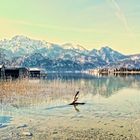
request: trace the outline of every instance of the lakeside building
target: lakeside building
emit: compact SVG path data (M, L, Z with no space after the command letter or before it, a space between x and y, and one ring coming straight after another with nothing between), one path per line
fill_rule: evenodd
M19 78L24 78L28 77L29 73L28 68L24 67L19 67L15 66L17 67L6 67L5 70L5 75L6 79L10 79L10 78L14 79Z
M32 78L40 78L41 74L41 69L37 68L29 68L29 76Z
M44 77L42 78L46 77L46 74L45 70L37 68L32 68L22 67L16 66L12 67L14 66L10 67L5 67L4 65L0 65L0 79L15 79L20 78L18 79L27 78L39 78Z
M32 78L45 78L47 75L46 71L44 69L38 68L29 68L29 77Z

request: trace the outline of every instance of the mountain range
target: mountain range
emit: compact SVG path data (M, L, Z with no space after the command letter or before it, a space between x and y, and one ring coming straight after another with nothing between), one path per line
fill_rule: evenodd
M19 66L34 67L38 67L43 68L49 71L77 71L86 70L90 69L107 67L112 68L118 68L122 67L134 69L132 68L140 68L140 54L132 55L125 55L119 52L114 50L107 46L100 48L102 49L96 50L97 49L88 50L82 46L80 45L74 45L70 43L68 43L60 45L38 40L31 39L27 37L23 36L16 36L9 40L5 39L0 41L0 63L5 63L5 65L12 66Z

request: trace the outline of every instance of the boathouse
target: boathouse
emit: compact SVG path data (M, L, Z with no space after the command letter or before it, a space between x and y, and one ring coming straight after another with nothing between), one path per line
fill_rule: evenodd
M5 77L8 78L16 79L17 78L24 78L28 77L29 74L28 69L29 68L23 67L6 67L5 70Z
M37 68L29 68L29 76L32 78L40 78L41 76L41 69Z

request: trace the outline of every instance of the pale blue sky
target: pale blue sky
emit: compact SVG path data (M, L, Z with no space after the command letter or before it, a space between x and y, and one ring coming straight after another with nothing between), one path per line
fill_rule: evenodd
M140 37L140 27L139 29L140 21L140 0L0 0L0 33L0 39L10 38L16 35L25 35L32 38L44 40L55 43L64 44L62 43L70 42L75 44L79 44L84 46L88 49L99 48L103 46L107 45L115 49L124 53L140 53L139 39Z

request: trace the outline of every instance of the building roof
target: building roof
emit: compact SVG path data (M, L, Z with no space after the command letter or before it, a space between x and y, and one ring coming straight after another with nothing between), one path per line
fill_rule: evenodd
M39 68L29 68L29 71L41 71L41 69Z
M0 65L0 69L1 68L5 65Z
M14 70L19 69L28 69L26 67L16 66L10 66L12 67L7 67L4 69L10 69Z

